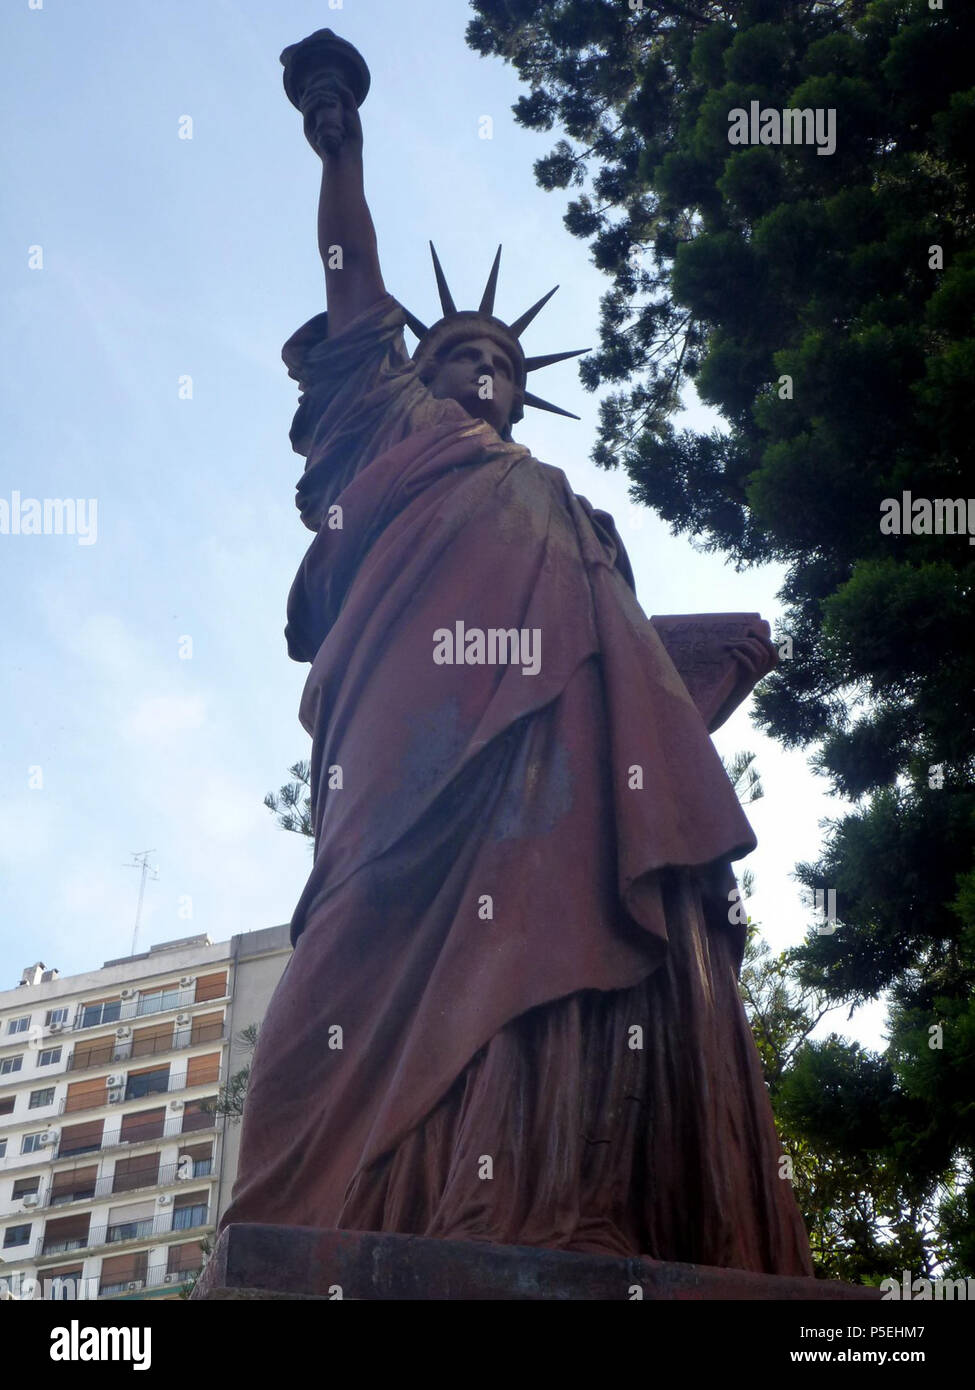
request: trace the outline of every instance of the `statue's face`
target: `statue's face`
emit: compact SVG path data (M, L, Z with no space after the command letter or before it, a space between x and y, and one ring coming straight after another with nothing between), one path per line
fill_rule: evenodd
M344 141L346 102L353 103L352 92L335 72L318 73L308 81L301 92L300 108L303 114L305 135L314 147L328 154L336 154Z
M518 386L514 365L509 354L499 342L487 336L478 336L458 343L446 352L431 383L431 392L438 399L455 399L473 417L487 421L500 433L508 426Z

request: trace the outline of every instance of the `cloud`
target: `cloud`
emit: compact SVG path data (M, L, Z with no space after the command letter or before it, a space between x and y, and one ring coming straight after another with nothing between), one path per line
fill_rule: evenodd
M202 696L156 695L143 698L132 712L123 720L121 731L123 738L131 742L143 743L168 741L175 735L200 728L206 722L206 702Z

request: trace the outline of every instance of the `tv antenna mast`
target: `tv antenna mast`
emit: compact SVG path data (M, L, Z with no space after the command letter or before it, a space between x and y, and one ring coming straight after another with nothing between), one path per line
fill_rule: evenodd
M154 881L158 879L158 869L149 863L149 856L155 852L153 849L140 852L133 852L133 863L122 866L141 869L139 892L130 955L134 956L142 911L146 881L150 879Z

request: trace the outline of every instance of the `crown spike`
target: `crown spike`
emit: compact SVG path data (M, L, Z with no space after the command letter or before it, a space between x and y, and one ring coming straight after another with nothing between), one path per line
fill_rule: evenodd
M525 404L546 411L578 420L580 417L549 402L529 392L525 392L523 398Z
M580 349L553 353L526 358L525 366L527 372L537 370L560 361L574 357L590 351L590 349Z
M436 252L431 239L429 244L433 261L440 301L444 316L457 313L457 311Z
M511 332L517 339L560 286L557 285L545 295L509 326Z
M403 311L406 318L407 325L418 339L421 338L429 331L427 325L423 324L417 317L404 307Z
M479 312L489 315L493 315L501 252L503 248L499 245L479 307Z

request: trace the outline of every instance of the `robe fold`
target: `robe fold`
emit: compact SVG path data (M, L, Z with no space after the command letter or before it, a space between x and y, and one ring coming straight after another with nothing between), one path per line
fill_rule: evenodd
M633 592L631 570L611 519L574 495L564 474L424 387L404 348L402 306L386 295L331 340L319 314L287 342L282 356L303 392L290 437L307 462L296 496L303 523L316 533L289 594L286 636L292 658L312 663L299 713L311 740L315 863L292 920L293 954L269 1007L251 1069L234 1201L223 1220L352 1227L654 1255L787 1273L809 1273L808 1243L788 1184L777 1175L778 1148L757 1055L735 987L744 934L729 918L730 863L754 847L753 835L693 701Z

